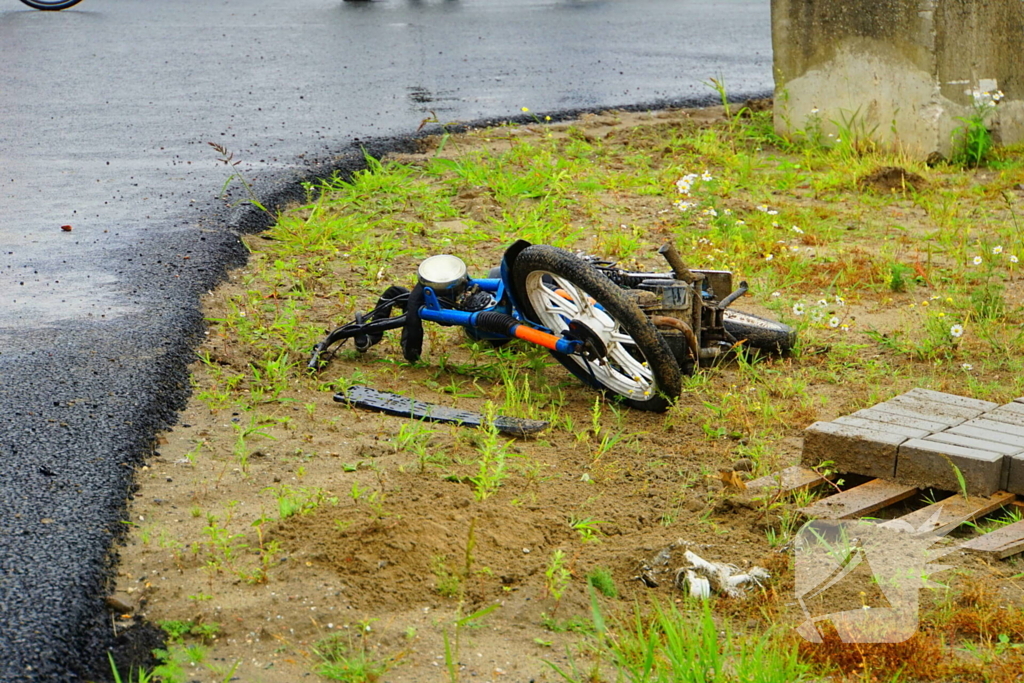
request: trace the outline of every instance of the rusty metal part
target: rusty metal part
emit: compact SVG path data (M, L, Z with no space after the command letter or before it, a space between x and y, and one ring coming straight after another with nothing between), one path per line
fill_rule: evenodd
M698 360L700 356L699 344L695 334L690 325L680 319L668 316L656 315L650 318L652 324L656 327L669 327L681 331L686 339L690 354L694 361Z
M690 284L700 279L700 277L691 272L671 242L666 242L658 249L658 253L664 257L671 267L676 278Z

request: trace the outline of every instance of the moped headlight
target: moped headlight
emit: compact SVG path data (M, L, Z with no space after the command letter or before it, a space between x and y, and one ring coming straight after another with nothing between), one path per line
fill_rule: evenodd
M424 260L418 268L418 282L426 287L430 287L436 292L452 292L462 288L468 281L466 264L459 258L453 255L444 254L430 257Z

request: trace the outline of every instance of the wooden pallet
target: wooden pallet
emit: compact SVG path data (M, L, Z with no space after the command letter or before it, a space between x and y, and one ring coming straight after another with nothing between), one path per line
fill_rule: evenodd
M1004 506L1024 507L1024 501L1014 494L1000 491L988 496L969 496L954 495L912 511L881 524L893 528L907 525L916 530L927 530L942 536L965 522L973 521ZM806 518L836 520L854 519L866 516L908 499L919 492L919 488L882 479L872 479L864 483L818 500L799 510ZM1019 521L969 540L959 546L965 550L1001 559L1024 551L1024 521ZM776 494L790 493L824 483L824 479L816 472L802 467L793 467L748 483L748 489L759 489Z

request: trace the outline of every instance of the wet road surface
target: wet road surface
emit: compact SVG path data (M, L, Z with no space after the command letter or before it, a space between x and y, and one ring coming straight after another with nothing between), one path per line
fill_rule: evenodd
M524 106L540 116L603 107L690 104L714 99L702 81L722 76L733 95L762 95L771 89L769 0L382 0L367 3L326 0L89 0L61 13L31 11L14 0L0 0L0 417L0 682L81 680L101 659L111 631L102 603L111 544L118 534L134 468L144 459L156 430L172 422L186 395L190 349L203 333L197 299L245 256L236 234L263 226L260 214L228 207L216 197L228 174L208 142L226 145L270 204L296 195L298 179L358 165L358 145L381 150L398 144L431 114L447 123L516 118Z

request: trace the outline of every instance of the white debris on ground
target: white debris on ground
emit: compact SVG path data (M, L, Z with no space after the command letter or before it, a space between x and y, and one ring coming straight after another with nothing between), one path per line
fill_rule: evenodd
M659 587L662 575L673 576L673 585L696 598L707 599L713 594L736 598L744 596L748 587L752 585L760 587L770 578L770 573L762 567L754 566L742 571L736 565L709 561L688 549L684 549L683 558L686 563L672 572L672 558L674 551L692 544L680 538L661 550L653 558L639 563L640 574L635 578L651 588Z
M676 570L675 585L682 590L686 591L693 597L708 599L712 592L734 598L742 597L745 593L745 587L751 584L759 586L771 576L765 568L754 566L742 573L736 565L707 561L689 550L685 550L684 557L689 564Z

